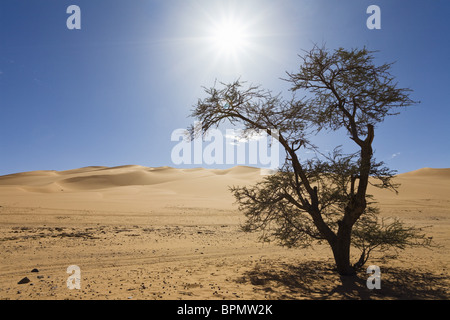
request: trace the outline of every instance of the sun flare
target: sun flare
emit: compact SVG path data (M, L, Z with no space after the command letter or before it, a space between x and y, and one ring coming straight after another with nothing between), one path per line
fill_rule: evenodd
M219 24L215 27L212 35L212 39L215 46L221 53L230 54L235 53L240 50L244 50L245 46L248 44L246 41L247 36L243 25L233 21L232 21Z
M267 6L259 5L264 0L244 1L231 0L227 1L206 1L192 2L181 10L182 15L174 20L180 21L177 25L177 33L181 36L170 40L171 43L184 46L180 52L186 68L202 69L206 73L212 72L216 74L244 76L247 72L260 70L262 64L279 60L281 45L277 45L285 34L282 17L278 14L279 6L267 0Z

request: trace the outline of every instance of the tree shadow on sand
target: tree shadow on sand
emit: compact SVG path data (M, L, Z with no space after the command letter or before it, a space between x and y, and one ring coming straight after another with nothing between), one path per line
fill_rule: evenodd
M438 275L427 272L404 268L380 266L381 272L381 289L375 289L371 290L367 288L367 279L370 275L363 270L355 276L340 277L331 263L312 261L292 265L279 262L268 265L258 265L243 275L237 282L246 283L251 282L256 292L264 293L267 299L339 299L343 300L348 299L375 300L386 299L409 300L447 300L450 296L449 286L450 282L448 275Z

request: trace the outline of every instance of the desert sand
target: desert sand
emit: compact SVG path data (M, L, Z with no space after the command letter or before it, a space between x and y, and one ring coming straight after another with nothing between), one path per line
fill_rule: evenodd
M398 194L385 190L369 189L379 203L382 216L399 218L408 224L423 228L437 246L431 249L408 249L393 256L393 252L374 256L367 262L381 268L381 290L369 290L366 286L367 274L363 271L355 278L341 278L334 272L331 251L325 244L306 249L286 249L275 244L258 242L258 233L243 233L239 227L245 218L237 209L228 186L253 184L261 178L260 169L240 166L225 170L199 169L152 168L131 165L118 167L89 167L65 171L36 171L0 176L0 299L171 299L206 300L210 299L245 300L264 299L446 299L450 297L449 277L450 247L450 169L422 169L397 176L396 182L401 183ZM81 271L81 288L69 290L66 284L69 275L66 271L69 265L78 265ZM17 284L25 276L29 279L29 283Z

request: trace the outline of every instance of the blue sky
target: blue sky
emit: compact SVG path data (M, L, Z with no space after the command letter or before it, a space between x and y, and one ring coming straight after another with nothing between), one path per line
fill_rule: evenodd
M421 104L406 109L398 116L389 118L377 128L374 144L376 159L385 161L392 169L404 172L426 167L450 167L449 127L450 89L450 26L448 22L450 7L448 0L423 1L399 0L343 1L321 0L243 0L239 1L141 0L128 1L56 0L1 0L0 9L0 175L33 170L63 170L93 165L112 166L131 164L150 166L172 166L171 151L175 144L170 140L173 130L186 127L195 121L187 116L197 99L203 97L202 86L212 86L215 80L230 81L239 78L288 95L286 83L279 79L288 71L297 71L299 61L297 54L312 47L313 43L325 43L330 49L368 46L370 50L379 50L376 56L380 63L396 61L392 71L401 86L413 89L412 99L420 100ZM244 30L247 37L231 52L222 51L214 37L216 29L226 24L232 20ZM381 30L368 30L366 8L373 3L381 8ZM81 30L68 30L66 8L77 4L81 10ZM326 149L341 143L336 135L317 137Z

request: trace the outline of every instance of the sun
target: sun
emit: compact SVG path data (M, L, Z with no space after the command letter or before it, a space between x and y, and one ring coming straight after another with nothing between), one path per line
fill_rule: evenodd
M179 22L173 25L176 37L167 39L166 43L178 48L176 54L180 54L179 65L187 69L197 70L201 69L203 74L220 74L227 76L235 75L244 77L250 70L259 71L264 63L278 62L283 46L279 45L286 37L279 11L279 6L276 2L267 0L251 0L245 1L231 0L225 1L198 0L194 1L186 1L186 5L178 11L180 15L171 20Z
M246 31L245 25L236 21L225 21L221 23L214 26L211 37L214 46L218 53L227 55L234 54L244 50L248 44L248 35Z

